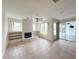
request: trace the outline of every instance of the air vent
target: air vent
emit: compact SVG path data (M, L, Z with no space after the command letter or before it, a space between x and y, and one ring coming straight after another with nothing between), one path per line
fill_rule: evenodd
M51 0L55 3L56 3L60 0Z

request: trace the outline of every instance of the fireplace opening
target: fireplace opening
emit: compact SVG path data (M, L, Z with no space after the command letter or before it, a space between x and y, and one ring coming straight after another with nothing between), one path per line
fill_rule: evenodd
M32 33L30 32L26 33L24 33L24 37L27 38L28 38L32 37Z

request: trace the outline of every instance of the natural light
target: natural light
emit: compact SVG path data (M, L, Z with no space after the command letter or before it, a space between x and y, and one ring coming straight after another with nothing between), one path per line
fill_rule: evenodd
M34 22L33 27L33 31L36 31L36 26Z
M13 31L22 31L22 24L18 22L14 22L13 27Z
M53 23L54 27L54 35L56 35L56 23Z
M48 29L48 23L45 23L41 24L41 34L47 35Z

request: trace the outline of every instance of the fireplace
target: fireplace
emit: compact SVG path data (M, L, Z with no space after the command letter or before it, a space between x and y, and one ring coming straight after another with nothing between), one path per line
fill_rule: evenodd
M32 33L30 32L26 32L28 33L24 33L24 38L28 38L32 37Z

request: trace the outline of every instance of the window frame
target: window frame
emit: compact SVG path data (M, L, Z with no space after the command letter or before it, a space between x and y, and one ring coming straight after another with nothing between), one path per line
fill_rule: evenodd
M40 31L41 34L46 35L48 34L48 23L43 23L40 25L41 30ZM47 31L46 31L46 24L47 24ZM42 28L43 27L43 29ZM42 31L43 30L43 31Z
M19 31L17 32L22 31L22 23L20 22L13 22L12 31L16 32ZM16 23L20 24L20 25L16 27L15 24ZM15 29L17 28L21 30L19 30ZM19 28L19 26L20 26L20 27Z

